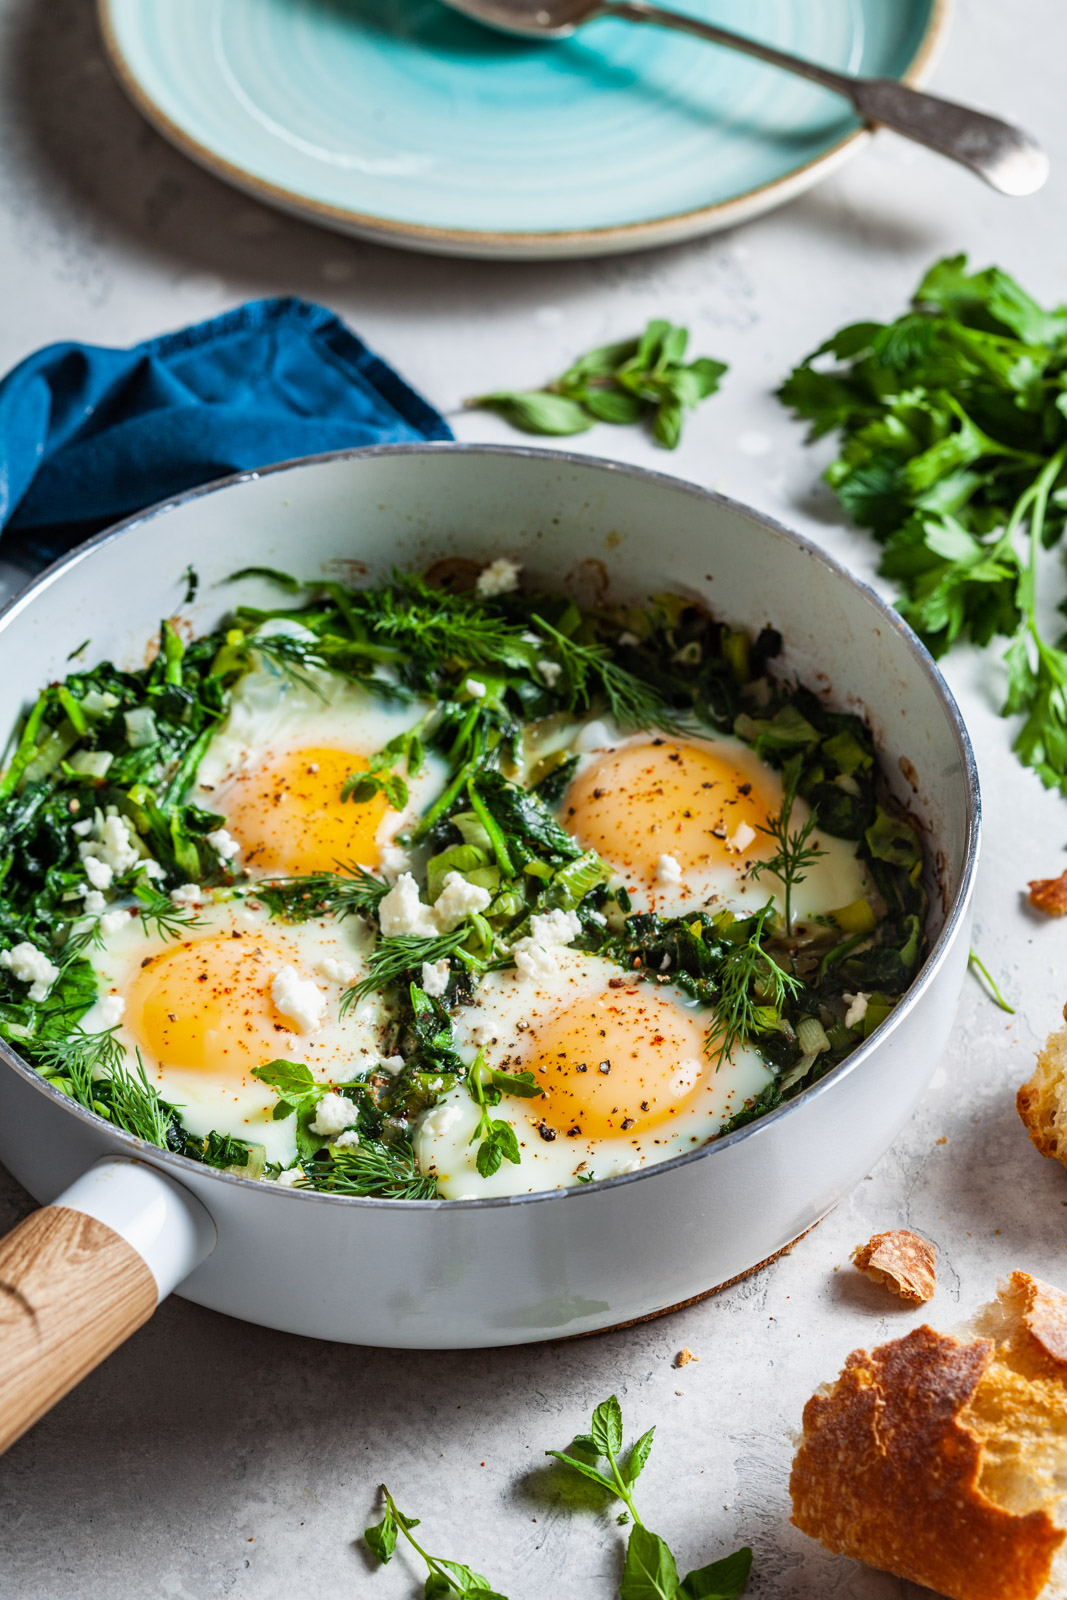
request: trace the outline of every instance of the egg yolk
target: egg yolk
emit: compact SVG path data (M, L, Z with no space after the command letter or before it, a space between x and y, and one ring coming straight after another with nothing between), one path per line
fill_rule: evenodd
M340 861L375 867L381 858L375 836L386 809L386 798L379 792L366 802L341 801L341 791L349 774L368 770L367 758L340 749L315 747L268 755L259 765L239 772L215 793L214 801L225 814L227 831L241 844L243 862L256 870L287 875L335 871Z
M521 1063L523 1070L532 1070L545 1091L545 1098L527 1103L534 1119L561 1136L596 1138L641 1133L667 1123L694 1100L708 1068L703 1054L704 1028L695 1018L647 984L636 983L577 1001L526 1035L529 1042Z
M736 751L659 737L606 752L575 778L565 797L562 821L585 847L593 849L628 879L654 889L660 855L670 854L684 873L722 864L735 873L743 861L773 854L774 845L759 829L781 804L775 779L754 760L750 767L738 761Z
M292 1026L274 1007L270 994L272 979L290 958L252 934L210 936L173 945L146 960L127 991L125 1021L145 1051L159 1063L236 1081L244 1080L252 1068L285 1053Z

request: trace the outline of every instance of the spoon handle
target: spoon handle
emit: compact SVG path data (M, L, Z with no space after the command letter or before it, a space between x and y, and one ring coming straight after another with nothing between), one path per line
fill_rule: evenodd
M604 0L595 15L651 24L694 35L741 52L805 77L848 98L867 124L887 127L970 168L1001 193L1019 197L1036 192L1045 183L1050 161L1039 145L1020 129L984 113L926 93L891 79L868 79L843 74L692 17L638 0Z

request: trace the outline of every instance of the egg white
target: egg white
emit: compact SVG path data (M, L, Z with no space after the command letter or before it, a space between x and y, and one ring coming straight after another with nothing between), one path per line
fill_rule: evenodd
M313 980L326 999L322 1023L307 1034L285 1025L276 1032L277 1047L263 1061L278 1058L306 1064L318 1081L346 1081L384 1054L386 1011L380 996L370 996L340 1018L340 1000L346 986L364 974L372 935L360 918L321 918L294 925L273 921L258 901L229 896L199 906L195 924L182 932L182 940L237 933L253 942L258 935L275 948L303 979ZM134 1071L139 1053L149 1084L178 1109L184 1125L197 1136L214 1130L264 1147L267 1161L289 1165L296 1157L295 1118L274 1121L275 1092L248 1073L238 1083L221 1073L163 1063L155 1059L135 1030L137 1019L126 999L144 963L176 943L145 930L132 912L126 924L87 954L98 980L100 998L80 1023L90 1033L112 1025L113 996L121 999L126 1007L114 1033ZM343 978L325 976L324 965L331 972L344 971ZM190 996L190 1006L195 1012L196 996Z
M508 1122L515 1131L521 1154L520 1165L504 1161L496 1174L484 1179L476 1168L477 1143L470 1143L480 1116L465 1084L458 1085L419 1118L414 1144L420 1169L437 1177L439 1191L445 1198L471 1198L536 1192L634 1171L701 1147L770 1080L772 1075L754 1050L740 1048L717 1070L707 1058L673 1065L703 1085L693 1103L674 1117L669 1126L662 1123L638 1135L622 1134L608 1138L557 1137L547 1142L538 1130L540 1102L505 1096L490 1116ZM621 970L610 960L563 948L557 952L558 971L550 980L532 981L511 969L487 973L476 988L474 1005L460 1008L453 1017L457 1047L468 1064L481 1047L488 1066L511 1072L521 1069L524 1039L530 1025L545 1021L577 1000L604 993ZM657 990L707 1027L713 1018L671 985Z

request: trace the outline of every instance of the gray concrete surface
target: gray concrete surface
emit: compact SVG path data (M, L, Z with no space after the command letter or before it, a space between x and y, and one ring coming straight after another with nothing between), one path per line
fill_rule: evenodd
M655 1323L585 1341L520 1351L418 1355L316 1344L267 1332L175 1300L0 1461L0 1596L21 1600L337 1596L406 1600L417 1592L413 1569L402 1561L374 1574L356 1541L385 1479L440 1552L476 1564L513 1600L610 1600L623 1546L613 1513L566 1482L541 1452L567 1443L597 1399L617 1390L633 1433L656 1422L658 1439L642 1487L648 1517L690 1565L747 1540L757 1552L751 1593L763 1600L887 1600L921 1592L827 1554L788 1526L789 1435L813 1386L835 1373L849 1349L899 1333L919 1321L848 1267L850 1250L876 1228L908 1223L934 1238L943 1253L932 1321L948 1327L988 1296L999 1273L1020 1266L1067 1285L1067 1176L1034 1153L1013 1111L1013 1094L1065 999L1064 926L1031 918L1020 900L1025 880L1061 870L1067 815L1010 756L1010 727L996 716L999 668L995 655L954 657L948 668L978 745L988 816L975 941L1019 1011L1009 1019L968 982L954 1042L917 1117L858 1191L788 1256L730 1292ZM234 194L174 154L128 107L99 54L89 0L0 0L0 371L37 345L67 337L122 344L265 293L292 292L329 302L447 412L487 388L543 381L587 345L631 332L653 313L691 324L696 348L731 362L729 388L689 423L681 450L667 457L631 431L596 429L575 447L649 463L752 500L820 541L866 576L874 566L868 542L842 527L816 476L820 460L770 396L787 367L846 318L895 313L931 258L958 247L1017 272L1041 298L1067 300L1067 131L1060 72L1067 20L1056 0L963 0L934 85L1025 120L1053 152L1054 177L1041 197L1016 203L887 136L811 196L741 232L656 254L547 267L439 262L351 242L282 218ZM462 438L510 438L496 419L467 413L454 419ZM9 1225L32 1204L10 1179L0 1189L0 1224ZM679 1371L672 1362L684 1344L701 1358Z

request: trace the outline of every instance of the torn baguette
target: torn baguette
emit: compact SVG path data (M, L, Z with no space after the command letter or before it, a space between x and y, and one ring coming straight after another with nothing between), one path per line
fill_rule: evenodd
M804 1408L802 1438L790 1480L794 1524L830 1549L943 1593L953 1600L1067 1600L1067 1295L1018 1271L998 1290L998 1299L955 1336L939 1334L926 1324L872 1352L853 1351L836 1383L813 1396Z
M1067 1027L1052 1034L1039 1054L1033 1076L1017 1091L1016 1107L1034 1145L1043 1155L1057 1159L1067 1166ZM1063 1013L1067 1020L1067 1006Z

